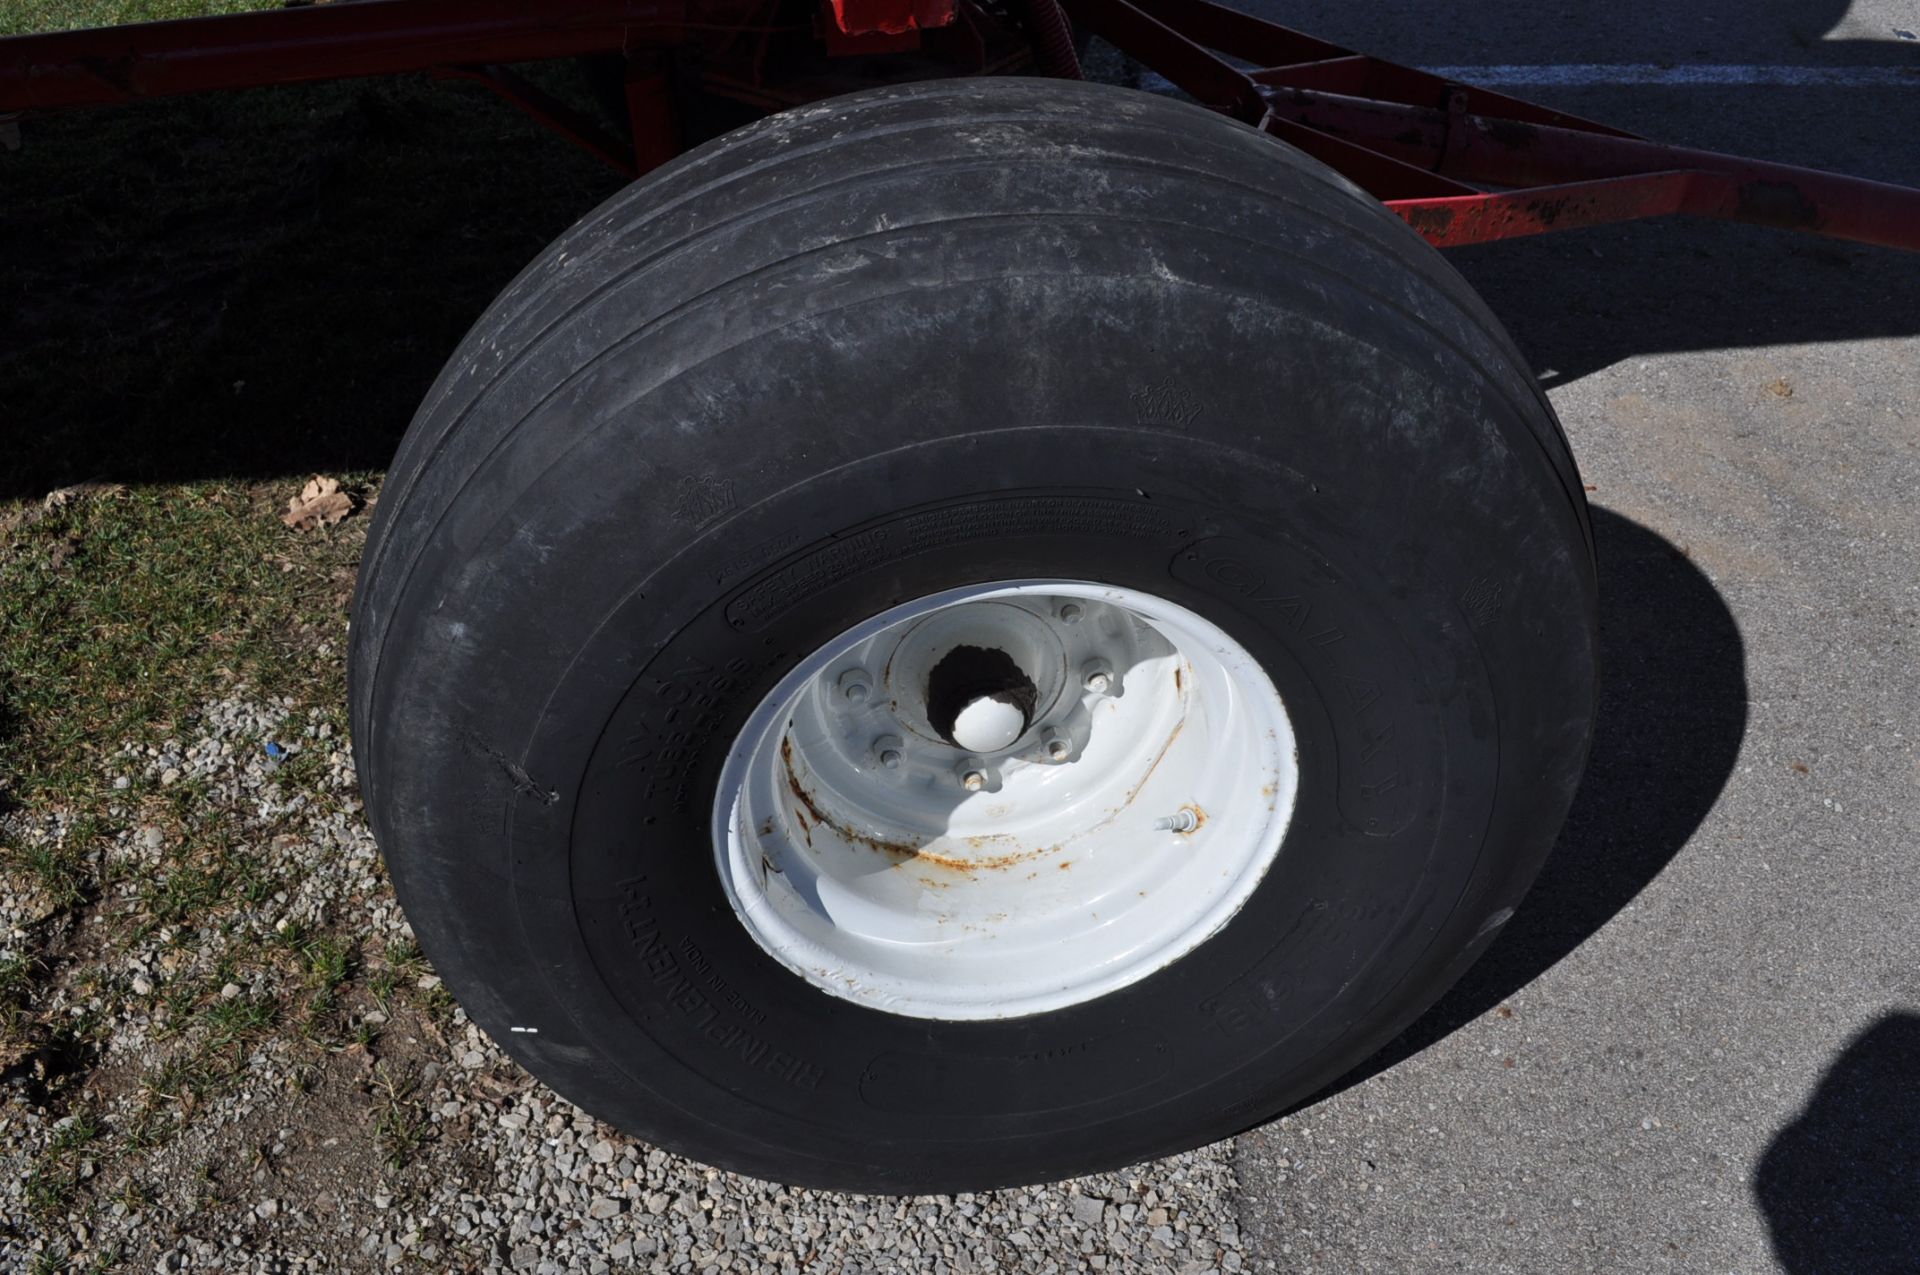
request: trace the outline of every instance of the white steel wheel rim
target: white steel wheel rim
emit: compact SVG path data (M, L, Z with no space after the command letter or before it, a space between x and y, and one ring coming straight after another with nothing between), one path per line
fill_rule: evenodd
M825 993L887 1012L926 1019L983 1020L1052 1011L1098 998L1165 968L1215 934L1248 900L1280 852L1295 803L1299 763L1292 724L1271 678L1237 641L1195 612L1139 590L1066 580L1021 580L950 590L898 606L853 627L800 662L758 705L728 752L714 803L714 841L722 885L739 920L767 954Z

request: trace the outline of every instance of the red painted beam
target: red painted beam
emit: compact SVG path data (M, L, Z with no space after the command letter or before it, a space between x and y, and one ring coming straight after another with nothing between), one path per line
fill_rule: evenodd
M1291 123L1472 185L1524 188L1478 196L1480 207L1444 201L1431 205L1426 224L1445 213L1462 220L1441 240L1451 244L1674 212L1822 234L1827 237L1920 251L1920 190L1787 165L1674 146L1642 139L1299 89L1267 90L1270 111ZM1476 227L1482 238L1463 238ZM1405 216L1412 208L1395 201ZM1536 204L1537 219L1525 211Z
M1475 193L1447 197L1388 200L1386 204L1435 247L1454 247L1534 235L1552 231L1683 213L1711 214L1728 179L1719 174L1678 171L1494 193Z

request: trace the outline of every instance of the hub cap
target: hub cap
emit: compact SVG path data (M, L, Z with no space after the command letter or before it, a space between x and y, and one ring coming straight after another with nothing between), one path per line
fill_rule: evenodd
M1008 1017L1057 1009L1098 997L1162 969L1216 932L1248 898L1278 853L1293 809L1299 767L1291 723L1270 678L1236 641L1194 612L1142 592L1073 581L1023 581L953 590L897 607L847 632L800 663L756 709L725 761L713 818L721 878L738 917L765 951L808 982L833 995L906 1016L961 1020Z

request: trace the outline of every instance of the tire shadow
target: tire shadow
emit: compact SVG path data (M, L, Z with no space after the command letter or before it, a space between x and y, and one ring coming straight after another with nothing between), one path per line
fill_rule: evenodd
M1559 839L1534 886L1500 936L1444 998L1380 1052L1301 1106L1311 1105L1386 1070L1488 1012L1571 953L1651 883L1684 846L1709 812L1732 772L1749 717L1744 647L1736 622L1711 582L1669 540L1620 515L1596 506L1592 512L1599 572L1601 684L1592 750L1587 771Z
M1800 1116L1776 1135L1754 1170L1753 1193L1767 1220L1777 1258L1788 1275L1892 1275L1920 1270L1920 1053L1920 1014L1899 1012L1887 1014L1851 1042L1832 1065Z
M403 79L209 95L29 120L23 149L0 159L0 416L8 445L0 457L0 499L38 497L57 487L94 478L136 484L271 480L384 470L413 414L464 333L500 290L557 235L621 184L610 170L466 87Z

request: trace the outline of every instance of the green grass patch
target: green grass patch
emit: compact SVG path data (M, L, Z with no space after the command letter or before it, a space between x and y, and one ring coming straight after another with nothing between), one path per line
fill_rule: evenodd
M255 1041L272 1028L278 1017L277 1007L271 999L242 997L218 999L202 1013L201 1018L207 1030L208 1047L218 1050Z
M424 1104L418 1099L416 1081L381 1062L375 1069L373 1087L376 1103L374 1133L391 1169L399 1170L406 1167L429 1138L432 1129Z
M29 1209L40 1217L56 1217L64 1213L78 1191L81 1179L80 1167L84 1152L102 1135L103 1129L95 1114L88 1108L74 1113L56 1132L29 1172L25 1182L25 1194Z
M134 1087L90 1140L33 1161L32 1199L51 1214L99 1184L76 1177L84 1158L120 1179L198 1120L265 1043L290 1060L290 1090L320 1082L331 1054L378 1044L372 1006L419 1008L446 1027L453 1003L411 944L363 950L347 919L272 926L279 894L299 894L274 839L308 832L298 818L266 825L256 810L262 799L340 810L331 754L346 743L345 626L368 514L304 535L279 522L288 498L319 473L369 500L415 409L462 335L501 288L554 237L618 186L620 180L475 89L412 79L212 95L24 120L23 149L0 157L0 407L10 438L0 462L0 875L37 912L22 954L0 965L0 1066L34 1073L31 1101L57 1113L97 1099L88 1077L121 1018L147 1019L148 1051L119 1083ZM301 745L260 787L237 795L187 771L165 784L149 748L181 750L197 739L201 708L214 700L273 701L276 743ZM0 0L0 33L273 6L269 4ZM417 1093L396 1074L369 1101L383 1153L395 1164L413 1157L430 1130ZM98 998L104 1012L69 1012Z
M0 36L251 11L281 7L280 0L11 0L0 14Z
M12 802L52 808L96 807L110 790L101 744L147 743L182 724L203 701L243 680L267 693L338 696L338 663L314 661L289 639L308 625L339 633L344 622L332 589L315 589L314 578L351 559L322 541L297 544L250 492L227 484L139 488L75 504L15 531L16 541L0 566L0 696L13 727L0 736L0 771Z

